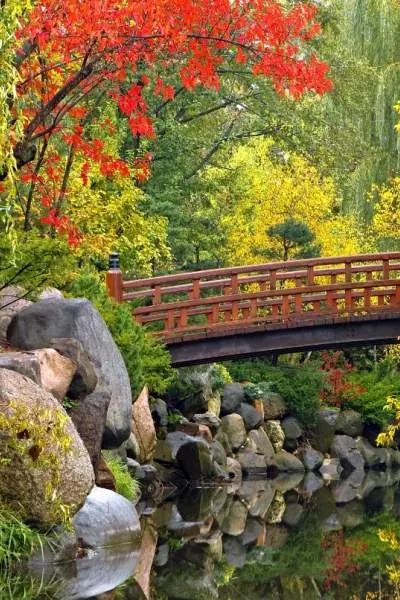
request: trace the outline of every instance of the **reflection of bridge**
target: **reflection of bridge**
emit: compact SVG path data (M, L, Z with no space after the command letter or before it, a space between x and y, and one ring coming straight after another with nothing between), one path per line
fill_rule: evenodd
M182 366L263 354L370 344L395 343L400 340L400 252L302 260L173 274L146 279L124 281L118 262L118 255L111 256L107 282L109 293L117 302L134 300L141 305L133 310L135 319L153 329L166 343L175 366Z

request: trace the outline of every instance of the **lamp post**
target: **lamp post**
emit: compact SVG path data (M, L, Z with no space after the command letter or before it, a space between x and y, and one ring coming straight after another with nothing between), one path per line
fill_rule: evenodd
M106 275L106 285L109 296L117 303L122 303L123 299L123 281L122 270L120 269L119 254L118 252L113 252L109 257L109 269Z

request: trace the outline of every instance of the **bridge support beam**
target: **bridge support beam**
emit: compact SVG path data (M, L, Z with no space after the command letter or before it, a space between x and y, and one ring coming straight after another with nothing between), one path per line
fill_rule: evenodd
M389 344L395 344L400 342L400 313L385 313L374 317L366 316L354 317L344 322L342 318L332 323L323 322L300 327L288 327L282 326L278 329L249 332L237 332L222 336L210 336L197 339L185 338L179 342L169 343L167 347L171 354L173 367L180 367L243 358L248 358L276 353L280 354L305 351L341 348L348 346L363 346Z

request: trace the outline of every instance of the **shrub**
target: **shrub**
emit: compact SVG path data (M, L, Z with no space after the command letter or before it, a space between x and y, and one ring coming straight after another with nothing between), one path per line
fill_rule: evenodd
M171 367L169 354L160 341L155 338L140 325L133 320L129 304L115 304L108 296L105 288L102 284L98 275L90 272L85 272L75 279L69 289L70 295L76 297L85 297L95 305L103 317L124 359L128 372L134 397L139 393L143 385L147 384L150 391L156 394L163 394L173 378L174 372Z
M232 378L228 370L224 365L219 363L215 363L212 367L211 376L211 385L213 391L221 391L225 385L233 382Z
M109 451L104 451L103 455L107 465L115 478L116 484L116 492L131 501L135 500L138 496L139 492L139 484L130 474L127 467L118 456Z
M350 378L353 383L362 387L364 391L358 395L344 401L343 407L347 408L351 408L361 413L364 422L368 422L376 424L382 427L386 427L391 421L395 411L389 411L385 408L388 397L400 395L400 376L392 373L382 375L379 369L369 372L359 372L351 374Z

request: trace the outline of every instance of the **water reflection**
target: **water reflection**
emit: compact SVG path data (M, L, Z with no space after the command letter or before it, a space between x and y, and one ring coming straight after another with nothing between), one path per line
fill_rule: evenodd
M400 472L368 472L360 481L352 474L346 479L328 484L312 474L305 477L280 476L274 480L245 481L236 489L229 486L187 489L181 496L168 499L158 506L143 502L138 505L143 533L140 549L136 552L119 550L111 554L99 553L94 558L86 557L70 567L76 570L70 575L64 569L65 587L59 590L56 597L63 600L74 600L92 597L98 600L130 600L207 599L236 600L240 599L303 600L400 600L400 593L389 580L387 566L399 566L399 551L379 538L379 531L394 532L400 540L400 490L398 486Z

